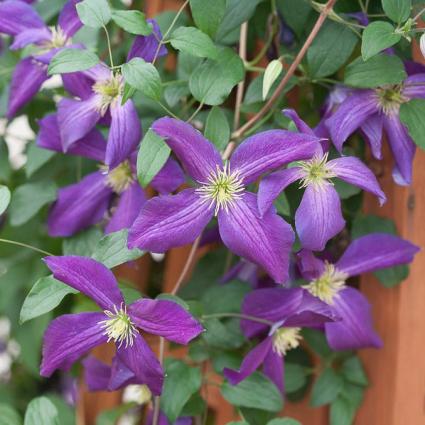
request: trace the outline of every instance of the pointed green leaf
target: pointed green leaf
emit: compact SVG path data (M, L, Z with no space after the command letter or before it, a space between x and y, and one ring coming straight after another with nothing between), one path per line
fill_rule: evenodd
M95 28L99 28L103 27L107 25L111 18L111 10L107 0L84 0L81 2L76 4L76 7L78 15L83 24L89 27Z
M401 39L401 35L394 32L395 28L389 22L377 21L368 25L364 31L362 37L362 43L361 50L362 56L365 61L385 49L397 43Z
M6 210L9 204L11 199L11 195L10 191L6 186L0 185L0 215L2 215Z
M99 57L94 53L88 50L72 48L68 48L59 51L52 59L49 65L48 70L48 75L68 73L85 70L97 65L100 61Z
M215 105L210 111L207 118L204 133L205 137L213 143L219 151L223 150L226 146L229 141L230 137L230 126L225 114L222 109Z
M198 0L190 0L190 5L192 13L193 18L198 28L211 37L214 37L223 18L224 18L226 9L226 0L216 0L212 1Z
M217 48L212 41L209 36L198 29L194 27L180 27L173 32L169 40L175 49L188 53L194 56L213 59L217 58L218 52Z
M139 11L135 10L113 10L112 13L112 19L115 23L126 31L132 34L138 35L142 35L146 36L152 33L152 28L146 20L145 14Z

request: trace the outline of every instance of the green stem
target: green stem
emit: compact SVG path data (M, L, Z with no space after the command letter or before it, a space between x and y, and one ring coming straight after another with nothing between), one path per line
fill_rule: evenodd
M274 323L268 320L252 316L239 313L216 313L214 314L203 315L201 319L224 318L236 318L243 319L263 324L268 326L272 326L275 324Z
M158 101L157 102L168 114L177 119L179 119L179 117L175 114L162 103L163 102Z
M186 122L190 123L196 116L200 111L204 105L203 102L201 102L198 107Z
M110 61L111 68L113 69L114 67L112 52L110 39L108 31L105 25L103 25L103 28L106 34L108 49Z
M27 248L39 253L43 254L44 255L53 256L55 255L51 253L38 248L21 242L5 239L0 238L0 242L1 242L22 247Z

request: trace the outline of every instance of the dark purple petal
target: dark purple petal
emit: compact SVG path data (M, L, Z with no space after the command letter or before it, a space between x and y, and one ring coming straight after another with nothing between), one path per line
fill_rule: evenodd
M271 349L268 352L264 360L263 367L263 371L266 376L275 384L282 394L284 394L284 358L283 358Z
M143 384L135 375L116 355L112 360L112 364L110 370L110 378L107 389L110 391L115 391L124 387L131 384Z
M415 254L420 250L418 247L406 240L390 234L373 233L359 238L353 241L336 264L337 269L344 272L350 276L357 275L367 272L412 262Z
M166 300L155 300L144 298L135 302L128 307L128 312L134 323L146 332L153 334L162 336L168 340L181 344L186 344L201 333L203 329L199 322L193 318L191 314L178 304L174 302Z
M153 31L150 35L146 36L136 36L134 40L133 44L127 57L127 61L129 61L135 57L139 57L143 59L147 62L152 62L155 57L159 44L158 40L162 40L162 35L159 26L156 21L152 19L146 20L152 25ZM167 55L167 50L164 44L160 46L157 57L161 57Z
M92 79L87 77L82 72L78 72L71 73L61 74L62 79L65 90L74 96L78 97L85 100L93 95L93 91L92 87L94 83Z
M74 256L50 256L44 258L45 263L52 272L54 277L91 298L104 310L113 310L114 305L118 307L125 301L118 287L118 284L112 272L105 266L101 263L88 257Z
M342 215L340 199L332 184L323 181L320 185L309 184L306 189L299 207L296 212L295 217L296 228L303 248L306 248L315 251L320 251L324 249L327 241L336 235L343 229L345 222Z
M161 194L167 194L176 190L180 185L184 183L185 179L184 174L181 168L175 160L170 157L165 164L159 172L154 178L151 182L151 186L158 192Z
M410 185L412 178L412 169L414 156L416 148L405 127L401 122L398 116L394 114L385 117L384 122L384 127L393 156L396 164L393 171L393 177L396 183L400 185Z
M413 98L425 98L425 73L418 73L420 74L411 75L404 81L402 93L405 96L410 99Z
M304 177L305 173L300 167L293 167L273 173L263 178L260 183L258 193L258 208L261 215L268 211L274 201L285 188L294 182Z
M250 261L263 267L272 278L278 283L283 283L288 279L289 255L294 239L294 233L290 225L277 215L274 209L269 209L261 218L257 206L257 197L253 194L246 192L241 199L237 199L229 205L228 211L222 209L218 215L219 229L222 240L227 247L236 254L245 258Z
M79 72L85 77L90 79L94 82L92 83L106 81L110 80L113 75L111 71L107 65L102 62L86 70Z
M65 33L68 37L72 37L82 26L82 23L79 18L76 9L76 4L81 0L68 0L65 5L64 5L58 18L58 25Z
M194 189L187 189L175 195L167 195L155 197L147 202L142 209L129 232L128 243L130 248L136 247L154 252L164 252L171 248L188 244L194 241L212 218L214 211L210 208L209 203L201 199Z
M232 172L238 170L245 184L248 184L254 181L262 174L294 161L312 158L316 149L320 146L318 137L300 133L296 133L284 130L269 130L257 134L248 138L236 149L231 158L230 163Z
M128 189L121 194L117 205L111 219L105 229L106 233L114 232L131 227L133 223L146 201L146 196L143 190L137 182L134 182Z
M200 132L190 125L182 121L164 116L152 124L152 129L160 136L164 138L167 143L181 162L189 175L199 182L206 182L211 173L216 171L217 167L222 167L222 161L219 153L211 142L204 138Z
M332 307L335 312L342 320L335 322L326 323L325 328L326 335L328 342L332 349L337 350L347 350L371 347L380 348L382 345L382 341L373 329L372 319L370 311L371 307L366 298L356 289L347 287L335 296L333 302Z
M293 121L297 128L300 133L308 134L314 136L315 134L311 128L300 118L297 112L293 109L285 109L281 111L283 112L282 113Z
M60 101L58 105L58 121L63 145L65 152L69 149L71 145L85 136L94 128L101 116L99 109L99 104L101 100L99 96L95 95L83 101L65 98Z
M81 362L84 366L84 379L89 390L90 391L107 391L111 373L111 367L107 365L93 356L89 356Z
M123 345L117 349L117 356L136 376L139 381L147 385L154 395L159 395L161 394L164 377L162 368L154 353L139 333L136 332L133 345L126 347Z
M324 271L324 262L314 256L313 252L305 249L303 249L297 253L298 266L301 274L303 278L311 281L319 277Z
M123 105L121 105L121 99L119 96L110 107L111 117L111 124L107 146L105 159L105 163L112 169L128 158L133 151L137 148L141 138L141 127L137 112L133 102L129 100Z
M36 28L30 29L23 31L16 35L13 42L10 47L11 50L16 50L21 49L31 44L40 44L44 42L49 42L51 38L51 33L47 27L42 27L40 28Z
M363 122L371 116L378 112L379 108L377 95L371 90L359 90L354 92L342 103L338 109L326 122L330 132L333 143L341 153L343 144L352 133L361 126Z
M6 1L0 3L0 33L3 33L11 35L16 35L21 32L30 29L40 28L45 26L44 22L33 8L24 2L18 1Z
M13 73L11 82L7 116L10 119L37 94L41 86L49 77L47 74L47 66L37 61L31 57L27 57L19 62L16 66Z
M337 177L347 182L373 194L379 198L380 205L386 202L386 197L373 173L362 161L355 157L339 157L341 158L334 159L328 162L328 166Z
M76 155L96 160L103 163L105 154L106 141L98 130L93 129L83 138L74 143L68 151L68 154ZM38 147L63 153L63 148L60 136L58 123L57 120L57 114L48 114L38 122L39 126L39 131L36 142Z
M225 377L232 385L236 385L245 379L253 373L264 361L267 355L272 349L272 337L268 337L250 351L244 358L240 367L237 371L232 369L226 368L223 371Z
M99 222L104 218L113 193L111 189L105 185L105 176L100 172L95 172L86 176L78 183L63 188L58 191L58 198L51 208L48 219L48 232L50 236L70 236L81 230Z
M369 144L371 148L372 154L376 159L382 159L382 154L381 149L382 145L383 123L383 117L382 113L377 113L366 119L361 125L360 128L366 140Z
M49 377L57 369L68 370L72 365L77 360L91 349L107 341L107 337L103 333L103 329L99 324L106 316L102 313L89 313L70 314L61 316L51 322L44 335L42 355L42 360L40 372L42 376Z

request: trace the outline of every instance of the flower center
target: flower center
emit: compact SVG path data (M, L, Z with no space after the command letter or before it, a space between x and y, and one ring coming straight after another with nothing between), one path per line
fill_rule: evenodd
M299 162L299 165L305 173L305 176L301 179L301 183L300 187L303 188L308 186L312 184L316 186L320 186L331 178L336 177L336 174L332 171L332 167L327 164L328 156L328 152L322 156L316 154L311 160Z
M215 216L223 208L228 212L228 208L235 200L240 199L245 188L241 179L239 170L231 172L229 166L225 165L223 169L220 169L218 165L216 171L212 172L205 183L204 183L195 191L204 199L210 202L210 206L215 205Z
M375 90L381 110L387 115L398 112L401 104L406 103L409 99L402 95L402 86L400 85L383 88L379 88Z
M127 313L125 304L124 306L121 305L119 311L115 305L114 308L114 312L107 310L103 312L109 318L98 323L105 329L104 335L108 336L108 342L112 340L119 345L119 349L124 342L126 348L133 345L135 333L137 332L134 324L131 320Z
M106 113L107 108L118 98L122 95L123 87L122 76L119 74L113 74L110 79L103 81L96 82L92 87L93 91L101 97L100 104L99 102L98 108L102 115Z
M302 286L306 289L313 295L317 297L324 302L328 304L332 304L334 296L345 287L345 282L348 276L346 273L340 271L332 264L325 262L325 270L320 277L312 281L308 285Z
M282 357L290 350L298 347L302 338L300 334L301 328L299 327L282 327L275 332L273 336L273 351Z
M135 177L131 168L131 166L128 160L121 162L117 167L110 171L106 165L103 165L100 167L102 172L106 175L106 185L112 189L115 193L120 194L127 190L131 184L135 181Z

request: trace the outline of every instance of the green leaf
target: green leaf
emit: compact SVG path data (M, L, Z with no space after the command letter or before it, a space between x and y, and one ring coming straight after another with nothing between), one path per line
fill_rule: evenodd
M382 0L382 6L386 15L393 21L397 23L401 23L406 21L410 15L412 4L411 0Z
M180 27L173 32L169 40L172 46L176 49L187 53L197 57L214 59L217 58L218 50L208 35L207 35L195 27Z
M128 84L129 83L125 83L123 92L121 105L123 105L131 98L132 98L136 91L136 89Z
M214 37L225 14L226 10L226 0L216 0L212 1L198 0L190 0L190 5L192 13L193 18L197 27L205 33L211 37Z
M122 230L105 235L98 243L93 253L92 258L102 263L108 268L112 268L124 263L137 259L144 255L144 252L136 248L131 250L127 249L127 240L128 232L127 228Z
M321 357L325 359L329 357L333 354L327 342L326 338L322 332L313 329L305 328L302 332L304 338L307 342L310 348L317 354Z
M98 227L94 227L84 231L80 232L72 237L69 237L63 240L63 244L62 246L64 255L73 255L86 256L88 257L92 255L99 241L103 237L103 233Z
M366 375L362 364L360 360L357 356L352 356L345 360L342 365L341 369L341 373L343 374L345 379L354 384L362 386L367 386L369 382Z
M55 183L48 181L41 181L34 183L28 183L18 187L13 193L9 211L10 213L10 222L12 226L18 226L24 224L34 216L45 205L55 200L56 198L56 193L57 189Z
M146 36L152 33L152 28L146 20L145 14L137 10L112 10L112 19L118 26L122 28L127 32L137 35L142 35Z
M137 158L137 173L139 181L142 187L146 187L158 173L167 161L169 157L171 150L164 140L151 129L150 128L145 135L140 146Z
M100 61L99 57L94 53L88 50L71 48L61 49L58 53L57 52L50 62L48 69L48 75L68 73L85 70L91 68L99 63Z
M295 33L299 38L306 30L307 25L309 18L313 11L311 5L307 2L296 0L277 0L277 8L284 18L286 23Z
M341 66L345 64L350 57L357 43L357 37L349 27L335 22L327 21L323 26L307 52L307 59L309 71L309 75L313 78L320 78L328 76L336 72Z
M406 103L405 103L400 106L400 120L404 123L408 130L409 134L417 146L421 148L421 149L425 149L425 122L424 118L425 108L425 99L413 99Z
M22 306L20 313L20 324L49 312L58 306L66 295L79 293L78 291L53 278L51 275L46 277L43 277L37 280L26 297Z
M6 186L0 185L0 215L2 215L6 210L9 205L11 199L11 195L10 191Z
M397 43L401 39L401 35L394 32L395 28L390 23L382 21L376 21L369 24L363 32L361 50L362 56L365 61L385 49Z
M141 92L148 97L154 100L159 100L162 93L162 87L161 78L157 70L153 64L146 62L140 58L134 58L129 62L121 66L123 76L126 82L133 87Z
M276 59L271 61L267 66L263 77L262 98L263 102L266 98L273 84L277 79L283 70L283 66L280 60Z
M225 324L221 321L215 318L211 318L204 321L203 324L206 331L202 335L202 337L209 346L224 349L233 349L238 348L243 345L245 339L240 330L239 320L235 319L226 320Z
M21 425L22 422L20 417L17 411L7 404L1 403L0 406L0 425Z
M48 398L44 397L39 397L34 399L30 402L28 406L25 414L24 425L60 425L58 418L58 412L56 408L52 402Z
M285 392L290 393L295 392L302 388L307 382L307 377L305 372L305 368L299 364L286 362L285 367L285 374L284 378L285 382Z
M25 165L25 169L26 177L29 178L45 164L55 155L55 152L40 148L35 143L31 143L28 148L27 153L27 161Z
M110 20L112 15L109 5L107 0L84 0L76 5L77 12L80 19L84 25L94 28L100 28L106 26Z
M311 400L311 405L315 407L330 403L336 399L339 394L342 390L344 382L341 376L335 372L334 368L328 367L321 374L315 381L312 389Z
M330 425L352 425L354 419L356 408L347 398L343 397L339 397L332 402L330 410Z
M259 372L254 372L253 374L237 385L234 386L226 382L221 386L221 393L226 400L233 405L238 406L259 409L272 412L276 412L281 410L283 406L282 396L276 386L267 378Z
M208 105L218 105L224 102L235 85L244 78L244 66L242 60L232 49L226 48L221 49L217 60L207 60L199 65L193 72L189 81L189 87L191 92L196 99L201 102Z
M174 81L167 84L164 90L164 97L167 103L170 107L174 107L183 99L189 96L190 92L187 81Z
M201 299L201 301L204 306L204 310L205 314L209 314L231 312L240 312L242 302L244 297L249 291L249 287L245 282L234 281L224 285L215 285L208 289ZM220 299L220 303L216 301Z
M193 394L200 390L201 382L201 373L199 368L190 367L185 363L179 360L171 359L167 359L165 362L165 378L163 391L161 397L161 410L168 418L172 424L179 417L180 413Z
M333 179L334 186L337 191L340 198L341 199L347 199L351 197L360 193L361 189L358 187L348 183L338 178L337 177L334 181Z
M373 88L393 84L397 84L403 81L407 76L401 59L396 56L392 56L383 54L379 54L365 61L360 57L351 63L346 67L344 83L350 86L362 88Z
M225 114L221 108L215 105L210 111L207 118L205 126L204 134L206 138L212 142L219 151L223 150L226 146L230 138L230 126Z
M271 421L268 422L267 425L300 425L302 424L298 421L294 419L290 418L276 418Z

